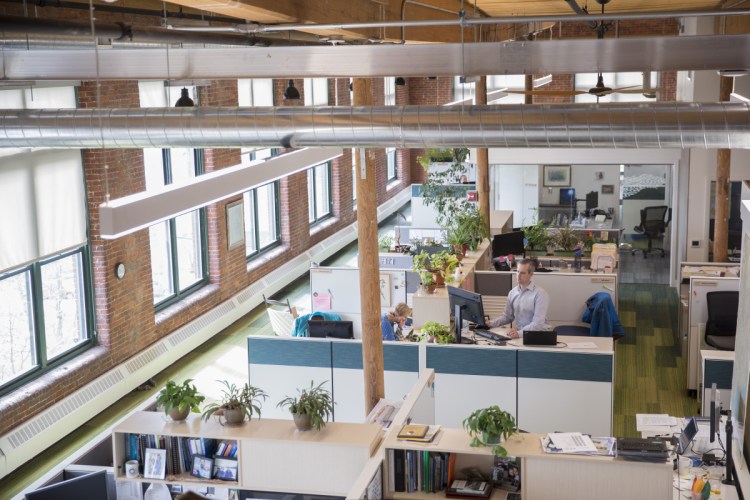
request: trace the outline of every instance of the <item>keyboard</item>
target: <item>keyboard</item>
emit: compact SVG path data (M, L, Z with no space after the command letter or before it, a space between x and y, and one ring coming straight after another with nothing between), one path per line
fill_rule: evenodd
M511 338L488 330L479 328L475 328L473 331L475 335L483 338L489 340L496 342L502 342L511 340Z
M666 444L663 440L655 439L623 438L619 438L617 442L619 452L626 451L652 453L667 452Z

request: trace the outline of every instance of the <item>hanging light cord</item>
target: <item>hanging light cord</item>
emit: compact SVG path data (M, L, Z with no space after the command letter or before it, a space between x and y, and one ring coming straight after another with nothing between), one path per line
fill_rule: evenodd
M93 4L93 0L89 0L90 18L92 41L94 45L96 76L95 80L96 90L96 108L101 110L101 92L100 69L99 54L95 28L95 15L94 17L95 7ZM102 114L99 113L98 122L99 120L99 127L102 156L105 161L104 170L105 192L105 204L108 204L110 200L110 195L108 173L109 167L106 162L104 134L103 129L103 121Z

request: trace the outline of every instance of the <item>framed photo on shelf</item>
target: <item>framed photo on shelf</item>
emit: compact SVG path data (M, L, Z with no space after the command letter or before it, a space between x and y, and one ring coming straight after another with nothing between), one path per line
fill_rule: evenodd
M212 479L213 464L214 460L212 458L200 455L194 455L191 470L191 475L199 478L206 479Z
M165 479L166 469L166 449L160 449L146 448L144 459L144 478L157 479Z
M543 168L543 187L569 187L571 184L571 165L545 165Z
M237 481L238 475L238 463L236 459L232 459L216 456L214 460L213 471L213 478L226 481Z

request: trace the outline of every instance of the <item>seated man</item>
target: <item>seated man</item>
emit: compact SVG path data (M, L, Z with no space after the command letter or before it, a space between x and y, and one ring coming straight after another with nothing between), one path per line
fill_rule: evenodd
M531 280L535 269L535 262L531 259L522 259L517 266L517 275L518 285L509 291L505 312L487 325L491 327L502 326L515 321L515 325L511 329L508 335L512 338L519 338L525 330L549 330L550 326L546 321L546 317L549 306L549 296L545 290L535 285Z

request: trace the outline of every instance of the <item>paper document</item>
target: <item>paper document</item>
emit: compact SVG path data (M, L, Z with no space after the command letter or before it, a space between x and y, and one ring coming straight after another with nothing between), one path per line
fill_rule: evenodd
M577 349L596 349L597 347L596 343L590 342L569 342L567 345L568 348Z
M589 436L581 434L580 432L571 432L567 433L549 433L548 436L553 447L561 453L576 453L589 452L596 453L597 449Z
M650 428L661 426L666 427L670 427L678 425L677 418L665 414L636 414L636 418L637 430L641 430L642 427L652 427Z

